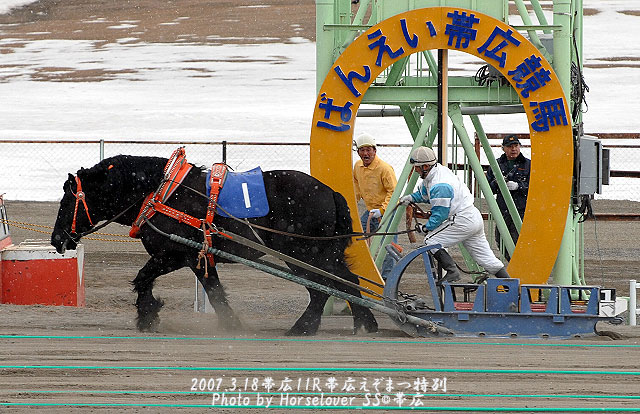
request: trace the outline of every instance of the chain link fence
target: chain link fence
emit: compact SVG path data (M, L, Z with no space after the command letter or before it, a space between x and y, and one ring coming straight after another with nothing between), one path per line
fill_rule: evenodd
M120 154L155 156L168 158L177 147L185 145L188 161L208 168L213 163L225 160L235 171L244 171L259 166L264 170L291 169L309 173L309 143L299 143L202 142L130 141L34 141L0 140L0 194L5 194L5 198L11 200L44 201L56 201L62 197L62 185L69 173L73 174L82 167L89 168L104 158ZM603 145L611 151L611 176L610 183L597 198L640 201L640 140L623 140L607 139ZM397 175L401 173L411 148L410 144L378 145L378 155L393 166ZM499 140L490 140L496 157L502 153ZM525 141L522 151L525 156L530 157L530 148ZM460 150L456 155L457 162L462 163L464 155ZM481 162L486 165L486 157L481 153ZM354 152L354 163L358 158Z

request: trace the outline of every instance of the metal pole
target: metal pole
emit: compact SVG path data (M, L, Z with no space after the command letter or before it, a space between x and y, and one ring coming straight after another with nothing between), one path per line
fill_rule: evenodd
M405 195L411 193L416 183L418 178L417 174L411 175L413 167L410 163L406 162L399 179L399 184L394 191L390 204L396 203L400 195ZM431 143L427 137L428 130L436 121L437 115L437 111L434 105L428 104L420 129L414 140L414 144L410 153L415 149L425 144L430 145ZM393 240L393 236L388 235L383 238L377 237L372 239L370 250L374 256L375 263L380 269L383 263L386 253L385 247ZM406 210L406 206L401 206L396 210L389 227L390 231L395 231ZM383 231L387 227L383 219L379 230ZM387 210L392 210L388 206ZM403 183L407 183L406 187Z
M491 168L495 177L511 218L519 234L521 230L522 220L516 207L512 197L506 185L506 182L498 165L483 127L477 115L471 115L471 119L489 163L489 168ZM501 245L511 256L514 252L507 247L510 245L516 245L505 223L504 228L501 222L505 222L504 217L497 204L497 199L495 203L487 201L488 206L495 223L497 229L500 234ZM485 176L481 177L476 177L476 181L480 184L480 180L488 181ZM507 229L505 234L502 229ZM494 200L492 194L490 199ZM510 239L510 243L505 241ZM487 194L484 198L487 199Z
M630 288L629 301L629 326L636 326L637 322L637 284L636 280L630 280L629 283Z
M505 221L501 214L495 198L487 180L481 165L475 154L474 147L464 126L462 115L457 104L451 104L449 114L464 150L470 165L476 177L478 183L488 205L492 213L498 212L494 218L497 226L501 234L509 235ZM510 254L513 253L515 246L511 237L505 237L504 242L505 246Z
M425 57L429 70L432 80L430 81L438 83L437 82L437 77L438 79L437 72L437 63L434 58L431 52L431 51L428 50L423 52L423 56Z
M329 30L324 30L324 25L333 23L334 5L334 0L316 0L316 93L319 93L321 85L326 77L333 63L333 58L331 55L334 48L334 33Z
M532 26L532 22L528 14L528 12L524 3L523 0L514 0L517 8L522 19L524 24L528 26ZM538 48L546 59L550 58L549 54L543 46L535 30L528 30L529 37L532 44Z
M530 0L530 2L536 15L539 24L547 26L549 24L548 23L542 9L541 4L540 6L539 0ZM542 31L546 34L551 34L551 30L547 29Z
M438 66L437 70L438 76L438 121L437 125L438 129L438 159L443 165L447 166L447 146L448 104L448 51L440 48L438 51Z
M362 25L367 11L369 8L369 4L371 0L361 0L358 5L358 9L352 23L354 25ZM346 38L340 49L341 54L353 41L358 35L358 31L353 30L346 35ZM370 17L369 24L371 24L374 17L373 12Z
M472 114L471 119L475 129L478 134L490 167L493 172L508 209L511 218L518 232L520 232L522 224L522 220L516 207L512 197L506 185L506 182L501 172L487 138L486 134L478 116ZM500 235L503 237L511 237L509 233L506 235ZM492 211L493 216L501 213Z
M198 279L194 275L195 282L195 286L194 305L194 312L199 312L199 297L198 299L199 288L200 288Z
M523 106L519 104L517 105L507 105L485 106L463 107L461 109L462 115L472 115L495 114L502 114L525 113ZM382 117L403 116L403 111L399 108L362 109L362 108L357 111L357 117ZM424 115L424 108L419 108L415 110Z
M100 139L99 144L100 157L100 161L104 160L104 139Z
M554 31L553 46L554 44L553 66L564 91L565 99L570 100L571 81L570 77L571 67L571 41L572 37L571 28L571 0L554 0L553 5L554 25L559 25L563 29ZM570 200L567 206L567 217L564 235L561 244L556 262L552 271L553 280L555 284L564 285L568 285L572 284L574 267L575 251L572 201ZM557 208L564 208L561 205Z
M222 161L225 165L227 162L227 141L222 141Z

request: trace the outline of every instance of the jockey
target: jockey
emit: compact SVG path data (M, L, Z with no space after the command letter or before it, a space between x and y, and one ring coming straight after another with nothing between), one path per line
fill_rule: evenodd
M461 242L477 263L489 272L499 278L510 278L503 264L492 252L484 233L484 225L480 211L473 204L474 199L469 190L449 168L437 163L437 158L433 150L427 147L419 147L412 152L410 162L414 167L414 171L419 174L423 181L417 191L401 198L399 202L405 205L412 203L431 203L431 216L425 226L428 233L424 240L426 245L440 244L442 248L432 252L436 259L447 272L442 281L453 282L460 279L460 274L454 261L445 249Z

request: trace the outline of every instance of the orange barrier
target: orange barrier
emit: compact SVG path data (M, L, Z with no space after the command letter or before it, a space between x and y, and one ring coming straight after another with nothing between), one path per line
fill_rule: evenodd
M61 255L46 241L27 241L16 246L12 245L0 250L0 298L2 303L22 305L31 305L36 304L62 306L85 306L84 270L84 250L83 245L78 245L76 250L70 250Z

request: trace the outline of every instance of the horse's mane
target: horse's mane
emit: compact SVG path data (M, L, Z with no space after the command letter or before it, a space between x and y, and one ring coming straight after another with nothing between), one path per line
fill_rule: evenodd
M125 173L136 173L140 171L156 168L154 167L161 164L161 170L167 162L167 158L147 156L142 156L124 155L122 154L107 158L98 163L94 168L110 169L110 165Z
M103 160L89 169L82 169L78 171L78 175L83 182L83 186L87 187L94 183L104 185L109 185L114 187L131 191L139 190L143 189L147 190L154 189L158 186L163 175L163 169L167 162L166 158L144 156L118 155ZM109 189L103 187L103 191L108 191Z
M129 188L145 186L151 184L153 190L158 186L163 176L163 170L168 160L167 158L148 156L121 155L123 154L106 158L94 166L88 169L81 169L78 173L81 178L100 180L114 180L113 175L121 185ZM206 171L206 167L192 164L195 171L201 172Z

